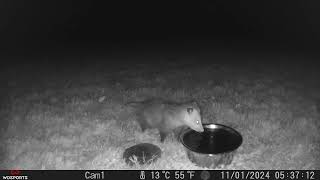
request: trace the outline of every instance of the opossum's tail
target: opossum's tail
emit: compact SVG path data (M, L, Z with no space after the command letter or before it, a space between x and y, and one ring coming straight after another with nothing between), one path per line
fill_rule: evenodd
M123 105L128 106L133 106L142 105L140 104L144 101L131 101L127 102Z
M133 109L138 108L138 109L142 106L143 106L144 101L128 101L130 102L126 102L124 105L124 106L132 108L135 108Z
M146 99L138 101L129 101L125 103L125 105L132 106L137 106L149 103L154 101L156 99L152 98L150 99Z

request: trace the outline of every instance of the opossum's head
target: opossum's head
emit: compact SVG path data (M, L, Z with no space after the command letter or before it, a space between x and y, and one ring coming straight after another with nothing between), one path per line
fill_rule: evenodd
M184 107L184 122L192 129L199 132L203 132L204 130L201 119L200 109L197 103L196 102L192 102L187 104Z

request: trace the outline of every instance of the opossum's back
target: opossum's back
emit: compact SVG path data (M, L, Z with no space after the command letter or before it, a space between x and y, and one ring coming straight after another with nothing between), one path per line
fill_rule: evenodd
M152 104L144 109L142 113L143 118L146 122L149 127L157 128L161 129L165 131L168 130L168 131L185 124L182 119L181 115L181 111L180 107L174 105L168 104Z
M138 118L139 116L140 120L144 121L144 124L145 122L147 126L152 127L159 127L162 122L163 122L164 118L163 114L164 106L163 104L149 104L149 106L145 106L141 109L140 109L138 113Z

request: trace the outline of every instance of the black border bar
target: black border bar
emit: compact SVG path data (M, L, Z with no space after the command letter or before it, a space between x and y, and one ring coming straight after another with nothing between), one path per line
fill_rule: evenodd
M56 179L96 180L100 180L104 179L109 180L115 179L138 180L200 180L320 180L320 170L0 170L0 180L33 180Z

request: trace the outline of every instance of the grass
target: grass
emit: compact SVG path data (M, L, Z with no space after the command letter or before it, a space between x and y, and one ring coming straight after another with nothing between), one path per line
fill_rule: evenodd
M225 169L320 169L319 100L319 95L314 87L307 89L306 81L296 78L298 72L290 73L290 67L258 66L249 66L243 65L237 67L225 64L203 65L195 62L196 57L185 61L178 61L158 64L151 66L147 63L131 64L129 68L119 66L115 69L106 65L93 64L83 69L59 68L59 72L55 69L33 69L27 66L22 69L17 68L20 78L12 75L13 70L7 71L7 77L10 93L6 94L6 102L1 109L2 120L0 154L0 169L165 169L204 169L193 164L189 161L182 145L171 136L162 144L159 140L159 133L155 130L149 130L142 133L130 110L124 103L130 100L139 100L151 97L162 97L178 101L195 99L200 103L203 113L203 122L212 122L225 124L234 127L243 135L244 141L234 157L232 164L220 168ZM141 142L148 142L159 146L163 152L161 158L153 164L129 167L122 158L124 149Z

